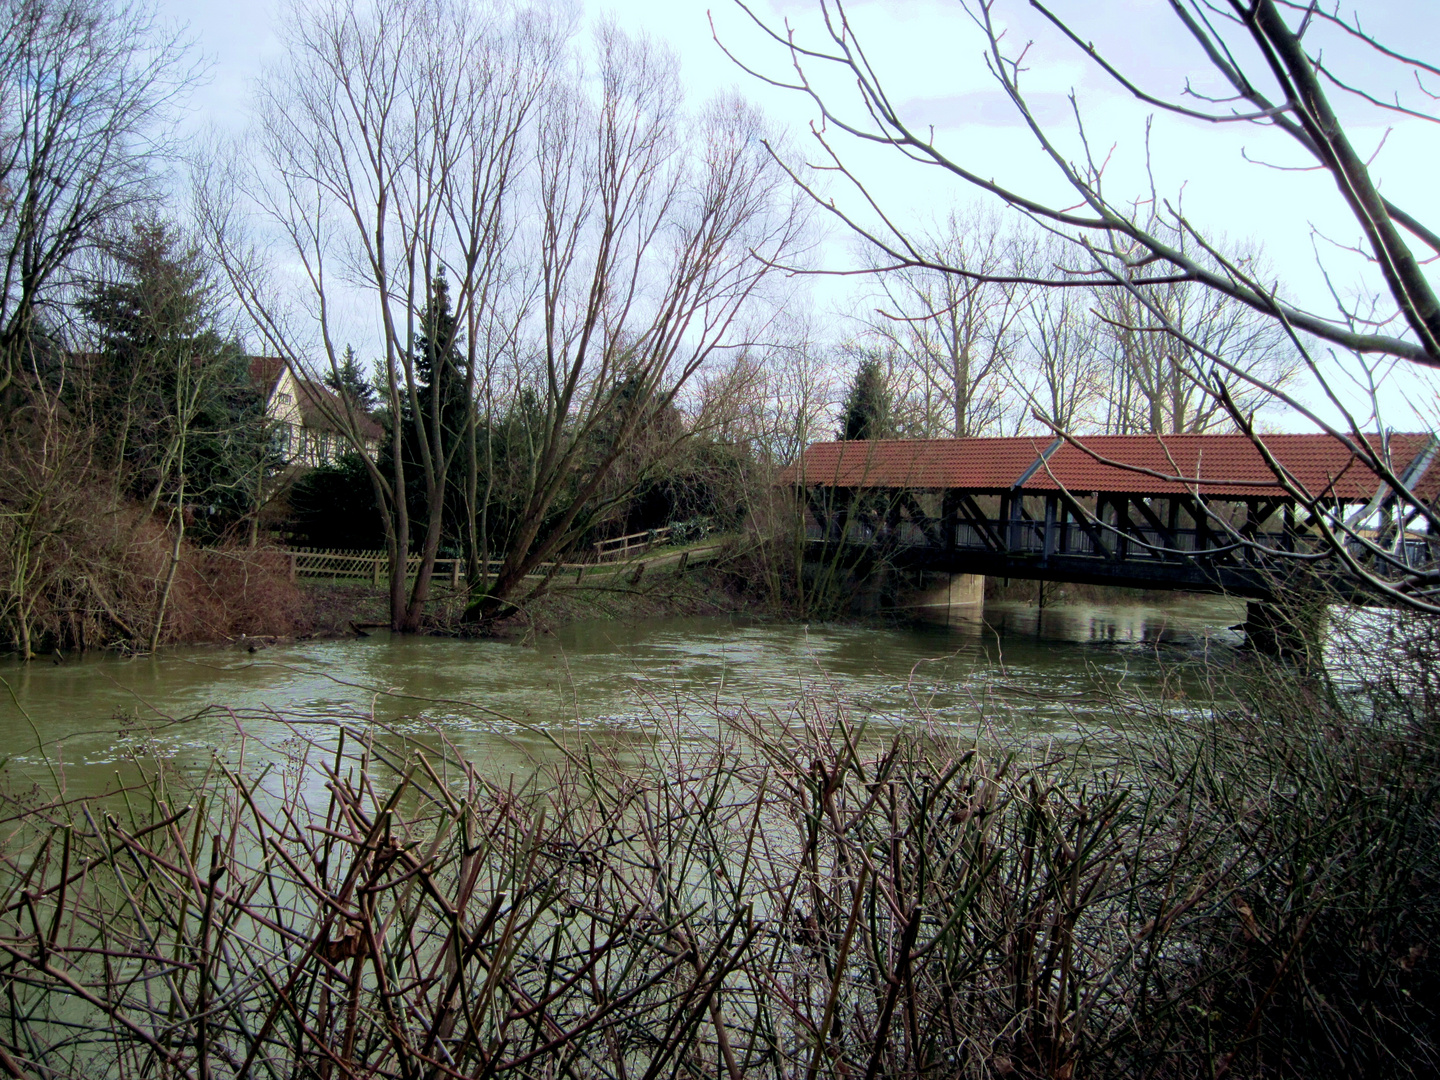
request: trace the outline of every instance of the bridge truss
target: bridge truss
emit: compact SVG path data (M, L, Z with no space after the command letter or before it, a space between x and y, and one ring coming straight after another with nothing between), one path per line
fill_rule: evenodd
M1440 551L1440 537L1416 529L1415 514L1395 497L1390 485L1339 440L1326 435L1265 435L1262 449L1244 435L1184 435L928 440L880 440L813 444L783 479L803 491L814 554L881 559L900 567L1008 577L1268 597L1303 573L1342 595L1359 585L1327 536L1340 521L1349 525L1348 551L1355 563L1393 578L1412 568L1432 568ZM1430 434L1387 435L1382 444L1393 478L1431 502L1440 491L1437 442Z

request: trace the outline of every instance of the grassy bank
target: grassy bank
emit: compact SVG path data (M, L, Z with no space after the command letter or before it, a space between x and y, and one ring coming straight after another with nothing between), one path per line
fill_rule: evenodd
M511 615L483 629L489 635L522 639L554 632L568 623L591 619L631 620L676 615L698 615L757 612L757 599L738 586L737 571L730 558L694 566L676 564L680 551L660 551L611 568L588 567L579 583L568 574L551 581L542 595L534 599L519 598ZM354 628L384 624L389 596L381 589L359 581L304 580L300 585L304 612L303 633L308 636L344 636L355 632ZM438 634L464 634L476 631L462 619L467 596L442 580L434 584L424 627Z

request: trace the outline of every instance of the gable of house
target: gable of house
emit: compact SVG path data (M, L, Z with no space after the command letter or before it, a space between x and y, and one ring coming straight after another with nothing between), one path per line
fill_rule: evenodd
M281 452L290 466L313 467L333 462L351 447L344 433L345 401L329 388L312 380L299 378L280 357L250 357L250 377L256 390L263 398L266 418L277 426ZM383 427L372 417L356 409L354 422L366 454L378 454Z

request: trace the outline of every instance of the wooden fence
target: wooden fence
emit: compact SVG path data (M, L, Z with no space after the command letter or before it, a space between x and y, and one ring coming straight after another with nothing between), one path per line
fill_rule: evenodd
M289 549L289 576L293 581L301 577L365 580L378 587L388 574L388 556L382 552L324 549ZM673 537L673 529L667 527L599 542L592 546L591 560L579 563L561 563L558 568L551 562L539 564L528 576L534 578L574 574L578 583L590 570L630 563L638 556L668 542ZM458 558L438 558L435 563L434 576L437 581L448 580L453 587L466 577L465 560ZM699 551L684 551L676 558L680 571L693 562L706 560L718 550L717 546ZM407 564L407 574L412 575L418 572L421 561L420 555L410 555ZM489 572L496 573L502 565L497 559L489 563Z
M670 540L674 531L673 526L666 526L660 529L646 531L601 541L592 545L594 563L602 563L608 561L624 561L634 552L648 551L658 546L662 546Z
M388 573L388 556L383 552L306 549L290 549L289 554L291 581L300 577L369 580L376 586L380 585ZM434 576L438 580L449 579L452 585L457 585L466 575L465 560L458 558L436 558ZM418 572L422 560L419 555L411 555L407 561L407 575L413 575ZM548 572L553 564L539 565L531 576L542 576ZM500 570L500 562L492 560L489 568L492 573Z

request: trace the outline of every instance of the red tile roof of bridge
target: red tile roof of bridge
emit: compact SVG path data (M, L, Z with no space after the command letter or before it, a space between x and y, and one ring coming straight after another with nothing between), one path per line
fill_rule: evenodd
M812 444L807 448L801 462L787 470L782 482L792 482L802 470L806 484L845 487L1008 489L1051 443L1054 438L1024 437L917 440L861 440Z
M1285 493L1276 476L1249 437L1240 434L1166 435L1085 436L1061 441L1045 436L927 440L876 440L811 444L798 464L786 470L781 482L838 487L960 489L983 492L1011 490L1024 477L1023 490L1037 492L1059 490L1150 496L1187 493L1195 487L1208 496L1224 498L1267 497ZM1379 477L1338 439L1325 434L1269 434L1261 437L1268 452L1311 496L1357 501L1372 499L1380 485ZM1390 436L1391 466L1400 477L1431 442L1428 433L1404 433ZM1440 468L1429 468L1410 482L1417 493L1428 499L1440 492Z

